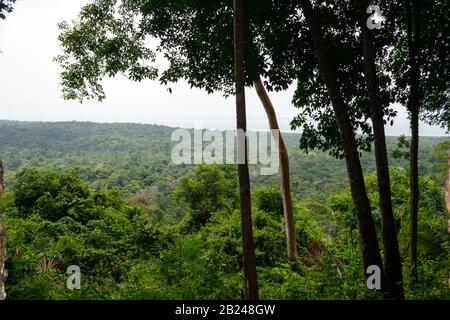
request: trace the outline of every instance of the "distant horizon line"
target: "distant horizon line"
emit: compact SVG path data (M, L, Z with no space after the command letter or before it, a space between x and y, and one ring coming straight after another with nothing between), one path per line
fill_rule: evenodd
M6 119L0 119L0 122L6 122L29 123L62 123L99 124L97 125L105 124L130 125L155 126L171 128L176 129L178 128L183 129L192 129L199 130L200 128L191 127L187 126L178 126L166 124L162 124L145 122L135 122L109 121L87 120L28 120ZM420 135L420 137L441 138L450 138L450 134L445 135ZM204 127L200 129L213 130L223 131L232 130L236 130L236 128L212 128ZM301 135L301 132L293 131L279 130L283 133L296 134ZM271 129L251 129L251 128L246 131L268 131ZM399 137L402 135L386 135L386 137ZM405 134L404 137L410 137L410 134ZM201 123L201 121L198 122Z

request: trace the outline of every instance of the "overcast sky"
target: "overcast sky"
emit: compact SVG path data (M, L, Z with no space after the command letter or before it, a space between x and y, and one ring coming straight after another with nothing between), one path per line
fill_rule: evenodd
M39 121L62 121L131 122L158 124L186 127L201 126L206 128L229 129L235 126L235 110L233 98L225 99L220 93L209 95L200 90L191 89L184 83L171 86L173 93L169 93L165 87L156 82L149 81L141 83L134 83L122 77L105 81L107 99L101 103L91 101L83 104L73 101L64 101L61 97L58 65L51 60L60 52L57 40L58 30L56 26L58 22L75 18L83 4L90 2L89 0L18 0L13 13L9 15L6 21L0 23L0 86L1 90L0 109L0 119ZM249 128L255 130L266 129L268 125L264 112L253 89L247 89L247 111ZM292 89L288 91L271 95L277 111L282 130L289 130L289 124L297 110L291 105ZM409 134L408 119L400 107L400 113L394 126L386 128L389 135ZM444 131L439 128L422 125L420 135L444 135Z

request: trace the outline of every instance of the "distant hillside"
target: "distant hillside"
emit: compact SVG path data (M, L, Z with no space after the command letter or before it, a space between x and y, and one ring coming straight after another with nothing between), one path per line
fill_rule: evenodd
M32 122L0 121L0 156L5 163L7 183L12 183L15 172L25 167L44 167L64 169L74 169L96 189L117 187L127 195L131 195L143 189L154 188L169 193L175 181L192 167L185 165L181 166L172 164L170 160L171 151L173 144L170 140L174 128L154 125L128 124L102 124L82 122ZM321 152L312 152L307 155L298 150L299 134L284 134L290 154L293 193L298 198L305 198L309 197L323 199L332 191L345 185L347 181L345 163ZM435 144L449 138L422 137L421 142L421 172L431 174L433 173L431 150ZM278 176L261 176L253 174L252 179L255 184L278 184ZM364 154L362 158L363 167L367 171L374 171L374 162L371 154ZM394 150L397 138L388 137L389 150ZM407 163L391 159L391 163L407 167Z

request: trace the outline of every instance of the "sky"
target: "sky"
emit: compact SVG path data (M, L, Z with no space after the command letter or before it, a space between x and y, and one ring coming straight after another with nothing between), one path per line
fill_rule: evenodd
M170 86L174 92L169 93L166 86L162 86L156 81L147 81L135 83L121 76L113 79L106 79L104 83L107 99L102 102L90 101L81 104L76 101L66 101L61 98L59 65L51 60L61 52L57 39L58 33L57 23L64 20L70 21L75 18L83 5L90 2L89 0L18 0L13 13L8 16L6 21L0 21L0 86L1 90L0 109L0 119L30 121L80 121L103 122L128 122L154 124L191 128L198 127L213 129L231 129L235 127L235 107L233 97L225 99L221 93L209 94L198 89L191 89L187 84L182 82ZM285 131L291 130L289 124L298 111L291 103L293 87L280 93L271 93L271 97L277 112L281 129ZM247 106L248 128L252 130L266 130L268 126L265 114L256 94L252 88L246 90ZM387 135L410 135L409 124L406 113L402 107L398 106L399 115L396 119L393 127L386 127ZM446 134L443 129L422 124L420 133L424 136L440 136Z

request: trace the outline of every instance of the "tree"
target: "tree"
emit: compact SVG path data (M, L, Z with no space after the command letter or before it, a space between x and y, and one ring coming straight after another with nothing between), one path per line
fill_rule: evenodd
M281 134L276 115L275 110L263 83L259 77L254 84L258 95L265 109L269 122L269 126L271 130L276 130L280 133L278 135L274 135L274 139L278 139L278 143L280 167L281 189L284 217L285 216L288 257L293 258L297 257L297 246L295 226L295 221L293 211L292 196L291 191L289 161L288 152Z
M299 105L305 105L303 116L296 119L292 125L304 128L300 146L305 149L317 147L330 151L333 155L346 157L350 181L360 217L363 254L365 262L376 261L381 265L375 231L369 203L364 188L363 176L358 153L360 149L369 151L372 140L371 128L367 121L370 116L362 74L363 68L360 60L355 63L353 53L359 56L359 49L349 37L348 10L353 7L347 2L338 7L318 5L317 12L322 21L326 21L330 26L321 38L332 45L345 63L335 65L327 58L320 61L318 69L314 47L308 33L308 24L297 15L298 5L289 1L256 3L249 0L248 6L253 10L246 25L246 84L250 85L261 76L268 79L265 84L269 90L283 90L296 79L299 83L294 102ZM216 3L197 1L188 2L189 6L167 2L155 11L153 1L137 4L131 1L119 8L119 16L109 2L98 2L83 9L80 20L72 27L67 24L62 24L61 42L66 52L57 58L64 70L62 74L64 95L68 98L105 97L99 81L105 75L113 76L121 71L134 80L157 77L156 70L141 62L154 59L154 54L145 44L146 37L150 34L160 39L158 49L165 52L171 66L158 78L165 84L184 78L193 86L205 88L208 92L223 89L227 95L233 93L231 67L233 59L222 53L231 51L231 37L228 25L230 11L226 1ZM334 9L344 14L345 22L335 22ZM341 29L338 34L328 30L335 30L329 19ZM386 107L384 114L390 117L395 113ZM137 21L129 17L141 15L145 18ZM318 121L317 129L312 125L310 119ZM355 136L357 129L362 129L363 135Z
M174 40L174 35L167 36L174 19L179 22L175 26L177 35L184 30L182 22L189 23L192 12L190 8L194 6L203 9L196 1L183 3L168 1L148 1L144 3L137 1L124 1L116 12L116 1L96 1L92 4L87 5L82 9L80 21L76 22L72 30L67 23L61 24L62 33L59 38L64 48L64 53L56 58L63 68L62 77L64 97L70 99L97 98L101 100L105 97L102 86L98 82L105 76L113 76L119 73L123 73L132 80L139 81L146 79L157 79L159 75L157 69L147 64L155 61L155 52L146 46L146 41L149 36L158 37L162 43L158 48L164 48ZM246 262L244 266L247 281L246 285L247 297L257 298L256 271L254 264L251 234L251 220L250 185L247 160L246 163L237 165L241 192L241 207L243 218L244 255ZM248 71L236 66L236 86L232 93L236 92L237 102L237 127L245 132L246 128L245 105L245 96L243 91L238 93L237 88L241 89L239 76L245 82L248 77ZM226 64L227 72L227 80L230 87L234 82L233 64L235 65L232 52L237 51L237 56L245 60L243 44L236 43L237 50L233 50L232 42L233 32L230 38L224 38L229 49L227 57L231 58L231 63ZM160 81L167 83L172 80L177 81L173 72L179 65L160 76ZM233 27L231 15L227 15L226 20L227 26ZM192 85L198 78L194 77L187 79ZM238 26L245 29L246 24L239 22ZM136 23L136 16L142 16L141 20ZM168 51L177 49L169 45ZM246 154L246 143L243 150ZM166 54L171 62L170 54ZM209 67L215 66L210 62ZM233 9L229 5L226 9Z
M408 70L408 78L409 93L406 104L410 115L411 129L411 152L410 193L410 257L412 265L412 276L418 282L417 264L418 218L419 198L420 198L418 157L419 147L419 121L420 113L425 111L425 120L431 123L438 124L449 129L449 116L448 91L450 80L448 73L442 70L441 65L448 63L450 51L448 32L442 31L449 24L445 13L450 9L448 2L442 1L434 2L410 0L405 0L406 27ZM434 7L430 12L430 6Z
M376 51L374 47L374 43L372 31L368 29L367 22L368 18L367 9L369 6L369 1L358 1L357 6L360 11L361 16L360 23L365 71L370 105L373 128L379 195L379 201L381 212L385 271L388 290L388 296L395 299L404 299L403 281L401 260L398 243L395 222L392 205L389 169L384 122L383 111L385 107L382 100L379 85L376 62Z
M238 199L237 192L237 186L234 179L226 176L226 167L221 167L218 165L201 165L196 167L194 172L190 175L183 176L178 183L174 191L174 196L182 205L186 205L188 209L187 215L185 221L188 232L198 231L202 227L210 220L212 214L220 210L227 209L230 211L237 209Z
M242 140L238 138L238 159L245 159L244 163L238 163L238 171L240 195L242 242L243 246L244 264L245 294L246 298L250 300L258 299L258 290L256 268L256 260L253 239L251 208L250 179L249 174L247 154L247 139ZM234 0L234 38L236 93L236 113L237 127L238 133L241 129L245 134L247 129L246 120L245 87L245 67L244 63L245 55L244 41L245 19L245 0Z
M410 250L410 257L412 265L412 277L418 282L417 263L417 243L418 221L418 213L420 192L419 187L418 155L419 143L419 126L420 104L419 90L420 72L418 64L418 52L420 44L420 11L419 2L414 0L406 0L407 31L408 53L409 58L410 94L408 100L407 107L410 115L411 129L411 135L410 152L411 156L410 183Z
M271 213L277 216L280 211L281 211L283 207L282 198L280 192L276 188L270 187L262 187L264 188L259 188L255 191L256 205L257 209L266 212Z
M450 33L447 31L450 26L448 15L450 8L449 2L444 0L427 0L425 1L415 1L411 2L412 16L412 30L413 44L416 48L416 58L420 72L419 90L420 112L421 119L432 125L439 125L448 131L450 130L450 101L449 96L450 76L446 68L441 67L450 64Z
M6 257L7 251L7 237L5 229L0 218L0 300L4 300L6 298L5 287L5 283L7 276L7 272L5 268ZM2 162L0 158L0 198L5 190L3 180L4 170Z
M107 206L106 198L100 194L96 195L91 194L89 189L85 183L73 172L61 173L45 170L25 169L17 173L15 183L12 189L15 195L15 204L19 210L21 216L25 217L33 214L37 214L44 219L55 222L67 216L79 222L84 223L100 218L102 213L101 206Z
M442 26L448 24L445 13L448 9L448 2L427 3L421 2L421 8L427 7L427 14L416 20L421 27L423 35L418 43L427 43L420 48L420 76L422 109L424 113L423 118L444 126L448 120L448 76L441 66L446 64L449 55L448 34ZM405 105L410 98L410 92L414 92L410 77L409 56L407 42L407 26L404 1L387 1L382 3L381 8L387 12L387 20L382 30L377 32L375 49L382 54L375 61L379 71L378 75L381 101L387 105L391 102L399 102ZM364 100L357 83L353 82L357 77L360 62L356 55L351 54L353 49L351 37L342 37L341 33L353 36L356 34L350 29L353 18L346 1L338 6L332 5L325 1L320 1L316 7L318 14L332 31L325 33L327 45L332 48L334 55L334 62L344 98L349 104L349 112L354 125L359 125L361 131L371 137L366 127L353 120L352 112L366 117L374 112L359 107L360 111L351 108L353 104L359 105ZM339 146L340 142L329 138L336 128L330 112L326 107L311 106L311 99L307 101L308 93L298 92L298 100L302 106L308 106L293 124L306 129L302 141L304 147L318 147L324 149L329 148L334 153L340 149L332 146ZM418 196L417 191L411 195L411 239L417 239L416 217ZM384 243L390 247L384 253L391 256L393 268L386 266L387 271L396 269L396 278L400 278L400 265L395 246ZM370 117L374 126L375 151L384 149L377 136L381 127L381 121L373 122L377 119L372 115ZM301 89L306 88L321 98L321 87L315 81L310 84L301 83ZM389 228L383 233L383 238L388 237L395 243L394 223L388 222ZM315 128L308 123L305 114L311 117L311 109L319 111L312 116L318 123ZM418 113L413 118L413 136L418 137ZM417 189L418 183L417 174L411 176L411 190ZM352 66L340 55L341 51L353 58ZM394 114L386 107L383 113L388 116L387 121ZM353 83L350 98L346 94L346 88ZM417 155L411 164L417 167ZM383 159L385 165L380 168L386 172L387 163ZM410 145L417 151L416 142ZM381 195L381 200L390 198ZM395 285L398 281L389 281ZM384 186L388 185L385 179ZM394 63L388 63L392 59ZM384 188L386 194L387 187Z
M419 182L418 150L419 146L419 120L422 113L422 119L431 124L437 124L449 129L449 106L448 91L450 80L448 73L442 66L449 64L450 46L450 35L445 31L449 26L447 13L450 9L448 1L429 1L403 0L385 3L387 19L392 21L389 31L395 35L396 40L393 47L393 53L387 62L395 82L393 93L397 102L405 105L410 116L411 140L409 144L410 168L410 257L412 266L411 271L413 279L417 282L418 278L417 269L418 213L420 193Z
M4 285L5 280L6 282L7 272L5 268L7 238L6 231L0 218L0 300L5 300L6 296ZM16 0L0 0L0 19L6 19L6 13L10 13L13 9L12 5ZM0 198L5 189L3 178L4 174L4 170L2 162L0 158Z
M301 5L303 14L308 25L316 53L319 71L328 92L338 125L348 172L353 201L354 201L358 218L363 262L365 270L372 265L376 265L383 269L374 222L372 216L370 204L367 196L362 169L358 153L358 146L348 109L343 97L337 77L335 67L331 61L327 45L323 34L321 25L314 8L309 0L301 0ZM384 283L384 272L382 272L382 283Z
M97 1L91 5L85 6L81 14L81 19L71 27L65 23L61 24L62 33L60 39L66 52L57 58L63 68L62 76L64 96L69 99L104 98L104 93L99 81L104 75L112 76L119 72L125 72L131 79L140 81L145 78L155 79L159 76L161 83L166 84L186 79L191 86L205 89L208 93L219 90L224 92L226 96L234 94L233 69L234 62L232 42L232 7L229 1L208 2L204 1L189 1L175 4L170 1L150 1L144 2L129 0L118 9L120 15L114 14L114 7L110 1ZM262 2L248 1L246 6L253 8L245 26L246 48L245 61L247 70L245 80L248 86L254 86L265 110L271 129L280 131L275 110L266 89L271 90L273 86L278 90L287 88L292 79L278 78L279 84L273 85L267 81L265 85L260 78L275 73L267 68L267 64L264 60L265 53L254 39L257 25L269 17L273 22L278 14L273 17L267 14L274 9L270 1ZM282 135L274 133L274 138L279 140L280 182L284 205L283 210L285 216L288 256L293 258L297 257L297 251L289 172L289 162L288 155ZM146 60L154 61L154 53L145 41L145 37L159 38L160 42L155 51L162 51L171 65L159 75L156 70L141 63ZM138 20L140 15L145 17L136 25L130 24L130 16ZM83 37L83 50L72 45ZM269 34L271 30L265 30L265 35ZM287 14L285 8L282 14Z
M0 195L5 191L4 180L4 169L2 160L0 158Z
M12 4L15 3L16 0L0 0L0 19L4 19L6 18L6 14L12 12L13 9Z

